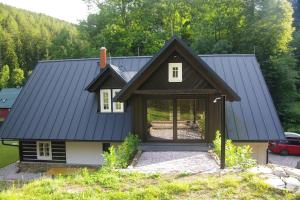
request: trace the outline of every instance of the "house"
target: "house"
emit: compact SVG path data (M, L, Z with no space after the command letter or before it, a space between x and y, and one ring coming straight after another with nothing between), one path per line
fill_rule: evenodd
M0 125L2 124L7 117L9 113L11 108L12 108L14 102L18 96L21 90L21 88L3 88L0 92Z
M137 134L144 143L166 143L205 144L211 144L218 129L226 133L226 137L233 140L237 144L249 144L253 149L253 155L259 163L266 163L267 141L272 140L279 140L284 139L283 130L257 60L254 55L195 55L180 38L172 37L155 56L106 57L106 48L100 48L100 59L82 59L39 61L27 83L23 88L10 114L0 130L0 138L6 140L20 140L20 159L23 163L30 162L62 163L71 164L100 165L103 161L101 153L107 150L109 146L122 142L129 133Z

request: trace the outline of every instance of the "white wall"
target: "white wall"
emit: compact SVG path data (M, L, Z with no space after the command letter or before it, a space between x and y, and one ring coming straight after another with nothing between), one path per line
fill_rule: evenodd
M102 150L102 143L98 142L66 142L66 163L69 164L73 164L94 165L100 165L103 163Z

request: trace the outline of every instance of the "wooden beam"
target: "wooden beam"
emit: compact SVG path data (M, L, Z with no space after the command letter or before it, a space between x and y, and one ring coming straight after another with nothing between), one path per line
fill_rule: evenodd
M148 95L146 94L157 95L180 94L217 94L218 92L217 90L213 89L187 89L185 90L137 90L133 93L138 94L143 94Z
M226 165L225 160L226 141L225 124L225 105L226 97L224 96L222 96L221 101L221 150L220 167L222 169L224 169Z

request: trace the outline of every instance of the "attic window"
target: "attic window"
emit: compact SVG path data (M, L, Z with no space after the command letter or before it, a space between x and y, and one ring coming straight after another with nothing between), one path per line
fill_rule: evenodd
M168 81L171 82L182 82L182 63L169 63L169 69L168 67L169 72L168 75L169 73Z
M123 103L119 102L113 102L113 112L123 112L124 108L123 110ZM113 94L113 99L121 89L114 89L112 90Z
M101 112L111 112L111 90L109 89L103 89L101 90L100 91L100 98Z
M37 159L40 160L52 160L52 156L51 143L50 141L38 141L37 144Z

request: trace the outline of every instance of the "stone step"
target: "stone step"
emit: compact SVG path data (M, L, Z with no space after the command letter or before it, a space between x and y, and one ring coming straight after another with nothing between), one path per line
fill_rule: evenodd
M162 143L154 142L149 142L147 143L141 143L139 147L139 150L144 151L202 151L207 152L210 148L211 145L210 145L206 143L174 143L160 142Z

